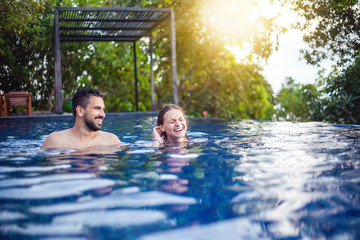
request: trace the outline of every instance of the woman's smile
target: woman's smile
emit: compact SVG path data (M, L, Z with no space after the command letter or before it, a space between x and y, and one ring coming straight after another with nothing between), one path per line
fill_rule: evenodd
M175 109L173 109L165 113L163 125L161 126L161 130L167 134L167 141L172 142L179 142L183 141L186 134L187 128L186 118L185 117L181 110Z

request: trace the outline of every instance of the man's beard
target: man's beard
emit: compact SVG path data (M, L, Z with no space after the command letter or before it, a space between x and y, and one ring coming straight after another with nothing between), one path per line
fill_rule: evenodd
M84 120L86 125L89 129L93 131L97 131L101 130L102 126L100 125L101 126L97 126L94 120L88 118L87 114L85 114L85 116ZM95 119L100 118L102 117L95 117Z

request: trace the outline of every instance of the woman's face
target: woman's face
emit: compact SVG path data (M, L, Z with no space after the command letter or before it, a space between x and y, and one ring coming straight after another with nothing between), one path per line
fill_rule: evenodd
M170 142L181 142L185 140L186 133L187 129L187 125L185 116L184 115L180 110L176 109L172 109L165 113L163 117L163 125L160 126L161 131L165 132L167 135L167 141Z

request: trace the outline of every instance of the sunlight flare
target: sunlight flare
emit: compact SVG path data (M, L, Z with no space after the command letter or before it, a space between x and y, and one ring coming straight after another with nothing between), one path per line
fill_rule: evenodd
M271 22L273 21L276 25L282 28L290 28L290 24L295 20L294 16L289 8L283 6L279 3L275 1L265 0L246 0L210 0L203 6L201 14L207 34L211 37L225 42L225 47L235 55L237 62L242 62L247 59L251 55L254 38L256 32L267 26L265 21Z

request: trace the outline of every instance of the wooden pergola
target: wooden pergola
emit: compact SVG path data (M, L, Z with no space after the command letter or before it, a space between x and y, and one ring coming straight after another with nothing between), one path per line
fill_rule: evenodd
M153 66L153 56L152 31L157 25L165 20L170 18L171 28L171 50L172 72L173 102L178 105L177 83L175 31L175 16L173 9L165 8L142 8L108 7L56 7L54 13L54 54L55 76L55 112L59 114L63 113L62 104L62 80L60 50L60 43L72 41L105 41L128 42L133 42L134 62L134 68L136 111L138 111L138 102L136 50L136 41L145 36L150 37L150 66L151 96L152 110L154 110L155 102L155 90Z

